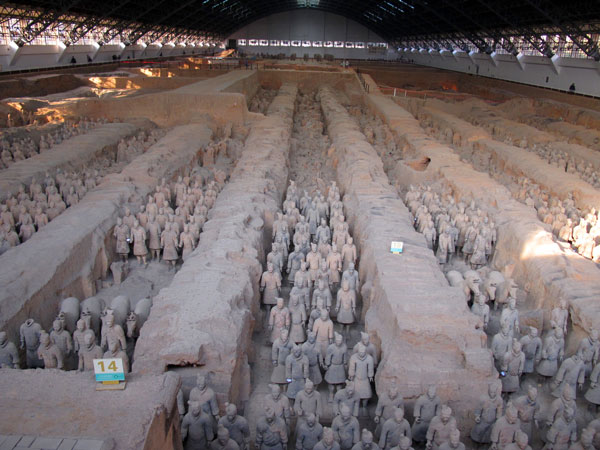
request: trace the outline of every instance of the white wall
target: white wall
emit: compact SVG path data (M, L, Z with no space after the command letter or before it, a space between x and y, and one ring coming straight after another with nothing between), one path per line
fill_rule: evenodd
M386 42L382 38L362 25L344 17L323 11L307 9L299 9L268 16L250 24L232 34L228 39L244 39L291 40L362 42ZM257 53L276 55L282 53L288 56L294 53L301 59L306 52L311 58L316 54L332 54L335 58L362 59L386 59L388 55L379 53L369 53L368 49L327 48L301 47L244 46L237 49L248 54Z
M423 52L407 51L399 51L400 55L406 60L411 60L416 64L495 78L565 91L569 91L570 86L574 83L576 93L600 97L600 63L589 59L569 58L535 56L495 54L490 55L475 53L456 52L452 53L445 51L441 53L436 51Z

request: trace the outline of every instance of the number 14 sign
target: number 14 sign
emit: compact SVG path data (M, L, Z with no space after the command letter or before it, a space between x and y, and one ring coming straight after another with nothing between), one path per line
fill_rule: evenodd
M125 377L122 359L120 358L111 358L109 359L95 359L93 360L95 376L97 382L110 383L117 383L125 380Z

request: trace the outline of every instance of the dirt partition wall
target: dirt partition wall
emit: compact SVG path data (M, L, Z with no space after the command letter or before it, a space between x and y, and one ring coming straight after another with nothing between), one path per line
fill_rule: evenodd
M239 124L246 120L248 113L246 103L246 95L253 96L258 86L256 71L242 71L233 71L221 76L201 81L176 89L164 92L141 95L130 98L94 99L82 100L68 105L55 108L59 113L78 116L119 118L124 121L131 117L145 117L163 127L196 123L202 123L209 117L215 120L218 125L223 125L228 122Z
M2 407L0 411L0 435L21 435L48 438L43 448L74 448L134 450L180 450L182 446L176 398L181 382L177 375L172 374L138 377L127 374L127 389L118 391L95 391L96 383L92 372L63 371L55 369L31 370L0 369L0 389L2 393Z
M109 123L100 125L82 135L75 136L62 142L48 150L27 159L16 162L7 169L0 171L0 197L5 198L11 195L16 195L21 185L29 186L33 180L42 183L46 176L46 170L52 173L58 168L69 170L85 170L87 164L94 158L116 154L117 146L120 140L137 134L140 129L151 129L155 126L148 120L140 119L130 123ZM44 131L50 125L44 125Z
M490 351L486 348L484 332L475 328L477 319L469 310L461 290L449 286L432 251L428 249L424 238L414 230L409 212L385 174L382 161L330 89L322 88L320 92L322 106L337 161L337 178L344 195L345 212L360 251L360 277L363 283L361 291L366 329L380 344L382 358L376 376L377 393L383 394L394 381L410 404L432 383L436 384L441 398L450 404L459 420L465 425L469 422L468 414L487 390L488 382L497 378ZM391 241L403 241L405 251L399 255L390 253Z
M162 289L153 301L153 308L137 342L133 367L134 373L162 372L170 367L198 367L198 372L184 370L190 379L183 382L194 386L196 372L209 375L210 386L216 391L221 407L225 401L235 402L240 408L242 402L248 399L250 391L250 372L248 359L251 352L254 317L260 305L259 282L271 235L273 219L280 207L287 183L288 169L288 155L297 87L292 84L284 84L270 106L265 118L253 124L241 155L228 183L220 193L201 234L197 248L187 259L169 287Z
M544 324L549 327L550 312L563 298L569 301L572 321L579 333L600 327L600 306L596 300L600 294L600 286L597 281L599 272L594 263L583 258L555 241L548 226L539 221L534 209L514 200L508 190L490 177L487 173L477 171L467 164L448 146L429 137L410 113L385 97L379 96L367 96L366 101L371 109L387 122L403 147L406 159L414 158L418 160L429 158L430 162L424 171L418 172L403 162L397 163L394 180L405 189L411 183L442 178L448 182L457 197L465 201L475 200L494 217L498 232L492 267L497 270L507 271L527 293L528 306L532 309L541 309L544 316ZM474 126L445 114L443 125L451 129L450 140L457 136L472 136ZM471 161L478 167L491 157L482 151L472 151L479 141L458 143L464 158ZM576 340L581 334L570 333L570 339ZM519 157L515 156L515 164L519 163Z
M170 179L195 162L203 148L211 140L212 132L208 126L197 124L176 127L144 153L136 158L119 173L107 175L99 186L90 192L76 205L68 209L27 241L0 256L0 312L0 328L7 331L11 340L18 342L18 328L27 318L32 317L46 329L50 329L58 310L59 300L72 296L81 299L94 295L96 280L106 275L114 250L113 229L124 205L144 197L151 192L163 177Z
M345 83L354 82L355 76L353 72L345 72L345 73L314 70L299 71L297 70L260 70L258 73L258 78L261 86L272 89L277 89L284 83L296 83L300 92L312 92L325 85L339 87Z

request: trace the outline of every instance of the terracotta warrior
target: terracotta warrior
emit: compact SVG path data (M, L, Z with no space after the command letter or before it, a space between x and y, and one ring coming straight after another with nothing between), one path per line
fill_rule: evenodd
M580 356L585 366L585 376L590 376L593 366L597 363L600 356L600 342L598 330L592 329L587 337L584 337L580 342L577 352Z
M360 342L356 344L353 348L353 353L358 353L359 344L362 344L366 348L366 352L373 358L374 367L376 368L378 364L377 349L374 344L370 341L370 337L369 333L361 332L361 338Z
M323 426L318 421L317 417L312 412L306 415L306 419L298 424L296 434L296 450L313 450L322 438L323 436Z
M353 354L350 358L348 369L348 376L350 380L354 382L356 391L361 400L362 408L362 415L367 416L367 404L372 395L371 383L373 382L374 372L374 365L373 358L367 353L366 348L362 343L358 343L358 352Z
M286 425L284 421L281 418L277 417L274 411L271 407L267 406L265 409L265 415L259 419L256 428L256 435L255 446L257 450L285 450L287 447L288 437Z
M40 336L42 332L42 326L30 318L23 323L20 328L20 349L26 349L26 368L34 368L43 367L43 362L38 357L37 351L40 343Z
M312 243L310 252L306 256L306 261L311 281L315 283L316 279L317 273L320 267L321 259L321 255L317 249L317 244Z
M596 448L594 444L595 431L591 428L584 428L581 433L580 441L573 444L569 447L569 450L595 450ZM531 450L530 446L528 449L521 449L524 450ZM521 450L520 448L515 450Z
M546 337L543 342L541 359L536 368L538 374L543 377L554 377L558 369L558 364L562 360L564 353L564 340L563 329L559 327L556 327L551 334Z
M219 423L219 409L215 394L212 388L207 385L206 377L202 374L198 374L197 379L197 385L190 392L189 399L192 401L198 402L203 411L214 419L215 423Z
M427 433L432 419L440 414L441 410L441 400L437 395L437 390L435 385L429 385L426 392L419 396L415 404L413 413L414 421L412 428L412 437L415 442L425 442Z
M501 378L502 384L502 393L513 393L520 389L520 378L523 372L525 361L525 356L521 349L521 344L515 339L512 344L511 351L506 352L503 358L501 375L504 374Z
M316 336L317 343L320 348L322 358L325 358L329 345L333 343L334 334L333 327L333 323L329 317L329 312L325 309L321 309L320 317L315 320L312 329L312 331Z
M285 307L283 298L276 298L276 305L272 307L270 313L269 318L270 342L273 343L280 336L281 330L285 328L289 331L291 319L290 313L287 307Z
M302 345L302 351L305 356L307 356L309 363L309 378L317 387L322 381L322 376L320 366L324 364L323 358L321 354L319 345L317 342L315 333L311 331L308 334L307 340Z
M131 240L130 231L128 226L124 224L121 218L117 218L117 225L115 226L113 234L116 239L116 252L121 258L123 262L127 262L128 257L130 249L129 248L129 244Z
M551 319L551 324L552 328L560 328L562 331L565 337L567 333L568 319L569 314L568 305L567 301L563 299L559 302L559 306L552 310Z
M272 263L267 263L267 270L262 275L260 285L260 289L263 294L263 305L273 305L277 303L277 298L279 297L279 293L281 286L281 278L278 274L274 272L274 267Z
M131 238L133 242L133 252L137 259L139 264L147 265L147 258L148 250L146 246L146 240L147 236L146 231L140 224L137 219L133 221L133 226L131 230Z
M443 443L448 441L452 431L457 428L456 421L452 414L452 409L445 405L441 407L440 414L434 417L431 421L427 431L426 440L427 440L426 447L427 450L439 450L439 448Z
M486 296L482 294L477 297L477 301L472 303L471 312L481 318L483 325L483 329L486 330L489 322L490 312L489 307L486 302Z
M214 431L211 417L204 411L200 402L189 400L189 412L185 415L181 424L181 433L184 444L184 450L188 450L207 449L209 442L213 440L214 436Z
M511 337L514 337L516 332L517 335L520 334L519 321L519 314L516 305L516 299L511 297L508 301L508 306L503 309L501 315L500 319L500 323L507 323L509 327L509 333Z
M490 450L506 450L504 449L515 440L516 433L520 432L520 421L518 418L518 414L517 410L514 406L509 405L506 410L505 415L498 419L492 429L491 436L492 445L491 445Z
M337 391L334 397L332 409L334 414L340 414L341 412L342 405L345 405L349 407L353 416L358 417L359 411L360 399L354 388L354 383L350 381L347 381L345 387Z
M349 237L346 244L343 245L341 252L343 267L343 272L350 268L350 264L356 264L357 256L357 252L356 247L353 243L353 238Z
M323 304L327 311L330 311L332 306L332 296L329 287L324 279L319 279L317 283L317 287L314 291L312 295L312 300L311 304L313 309L317 308L317 303L319 299L322 299Z
M44 368L49 369L56 368L63 369L63 357L62 353L58 347L50 341L50 336L46 332L42 331L40 335L40 343L37 351L38 357L44 364Z
M465 445L460 442L460 432L457 428L450 433L449 440L440 446L440 450L465 450Z
M315 446L312 450L340 450L340 445L335 439L334 431L330 428L324 427L323 430L323 437Z
M7 337L6 332L2 331L0 333L0 368L10 368L19 369L19 356L18 351L14 343L8 341Z
M161 234L161 246L163 253L163 260L168 262L169 268L175 269L176 264L179 257L177 247L178 249L178 236L177 232L173 230L173 223L167 222L165 225L165 230Z
M497 383L491 382L488 385L488 392L482 399L479 407L474 411L475 419L475 425L471 431L471 439L478 444L487 444L491 443L491 430L497 419L502 416L503 404L500 392L500 387Z
M269 385L270 389L270 393L264 397L264 403L265 407L271 408L274 412L276 417L282 420L288 427L290 423L291 414L291 410L290 403L288 397L282 394L280 386L276 384Z
M379 448L388 450L398 446L401 438L405 436L411 439L411 428L408 422L404 417L404 408L397 408L394 412L392 417L386 421L383 425L379 442Z
M347 355L347 348L342 335L335 333L335 339L333 343L328 346L324 360L324 364L327 369L325 376L325 380L328 384L329 394L329 402L333 401L334 393L346 380L346 365L348 364Z
M377 407L376 405L374 421L377 425L375 435L380 436L382 425L389 419L393 417L394 411L398 408L404 408L404 402L402 397L399 393L399 391L395 382L393 382L390 386L387 391L383 392L378 398ZM412 435L412 429L411 431L411 437Z
M304 304L300 302L300 296L297 291L290 293L290 302L289 306L290 322L291 324L289 333L291 341L300 345L306 340L306 331L305 331L307 316Z
M103 358L104 353L101 347L96 344L95 339L93 334L89 333L83 335L83 341L82 345L78 348L78 371L90 371L94 370L93 361L95 359L99 359Z
M335 417L332 422L332 429L335 439L339 444L341 450L350 450L360 440L360 427L357 418L352 415L350 408L344 404L341 407L340 414Z
M575 392L578 386L581 391L585 378L585 366L581 358L579 353L575 353L571 357L564 360L559 369L552 384L554 388L552 395L558 399L561 395L565 385L569 385Z
M124 373L129 373L129 359L125 351L121 347L119 341L115 339L109 339L108 344L108 350L104 354L104 358L111 358L122 359Z
M512 338L510 332L509 325L506 323L501 323L501 330L494 336L492 341L491 348L495 363L497 368L499 369L502 363L503 358L506 353L510 350L512 343Z
M289 384L287 390L287 396L292 400L296 399L297 394L304 389L305 383L309 376L309 367L308 358L303 354L300 346L294 344L291 354L288 355L285 362L286 374L286 379Z
M336 308L335 308L337 316L336 321L344 326L344 332L347 336L350 329L350 325L355 322L356 312L356 292L350 289L348 280L344 280L342 283L342 288L338 290L336 302Z
M125 350L127 347L125 335L123 330L121 326L114 323L115 319L113 314L107 313L105 317L101 332L101 344L100 344L103 349L107 349L110 341L117 341L120 343L121 349Z
M280 336L276 338L272 346L271 356L273 365L273 371L271 377L271 382L282 385L284 390L288 383L286 375L286 360L291 351L294 344L293 344L289 338L288 329L284 328L280 332Z
M556 419L548 431L546 438L546 445L543 450L568 450L571 444L575 443L577 439L577 426L575 420L575 411L571 408L567 407Z
M513 406L517 409L519 418L521 425L521 429L531 441L534 424L537 429L540 416L540 405L538 401L538 392L535 386L529 386L527 390L527 394L518 397L512 401Z
M218 426L226 428L229 433L229 437L236 442L241 450L249 450L250 432L247 420L243 417L237 414L237 407L233 404L227 402L225 409L225 415L219 419Z
M368 430L363 428L361 435L361 440L356 444L352 448L352 450L380 450L380 448L377 444L373 442L373 434Z
M354 263L350 263L347 270L344 270L342 277L342 281L348 280L350 288L351 289L358 293L359 284L359 280L358 273L355 269Z
M294 410L298 418L297 430L302 422L307 419L309 415L313 415L318 423L323 412L322 411L321 394L316 390L312 381L309 378L305 383L303 390L297 393L294 406Z
M541 359L542 349L542 341L538 334L537 328L533 327L529 327L528 334L522 337L520 341L525 358L525 363L523 371L526 374L534 372L534 369Z
M228 429L222 426L218 426L217 431L217 439L210 443L210 450L239 450L239 445L232 439L230 437Z

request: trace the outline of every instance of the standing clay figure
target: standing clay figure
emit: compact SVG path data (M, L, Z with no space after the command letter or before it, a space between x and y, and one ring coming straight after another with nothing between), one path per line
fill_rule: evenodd
M343 336L335 332L335 341L328 346L324 360L325 367L327 368L325 375L325 380L328 384L329 394L329 402L333 401L334 393L336 389L346 381L346 366L348 362L347 357L347 347L343 340Z
M598 330L592 329L588 337L583 338L580 342L577 352L580 356L585 366L585 376L590 376L593 366L597 363L600 356L600 342Z
M439 447L445 442L449 441L450 435L453 430L457 428L455 419L452 415L452 409L446 405L445 405L441 407L439 415L435 416L431 421L427 431L426 438L427 441L426 446L426 450L439 450Z
M577 406L575 398L576 394L574 390L569 385L565 385L562 394L560 398L554 400L550 405L546 418L546 424L547 428L551 427L558 417L563 413L566 408L570 408L577 412Z
M16 347L14 343L8 341L6 333L2 331L0 334L0 368L10 368L19 369L19 355Z
M342 281L348 280L350 288L351 289L358 293L359 283L359 278L358 273L355 269L354 263L350 263L347 270L344 270L342 277Z
M217 431L217 439L210 443L210 450L239 450L239 445L234 440L230 438L228 429L222 426L218 426Z
M505 450L533 450L528 444L530 440L526 433L522 432L517 432L515 435L515 440L513 443L509 444L505 447Z
M256 435L255 446L257 450L286 450L288 438L286 424L281 418L277 417L273 409L267 406L265 409L265 415L259 419L256 428Z
M333 323L329 317L329 313L326 309L322 309L321 313L319 318L315 320L312 328L312 332L316 335L317 344L319 345L322 357L325 358L329 345L333 343L334 332L333 331Z
M86 334L91 334L95 343L96 336L93 330L92 330L87 327L86 320L82 318L77 321L76 325L76 329L73 334L73 344L74 352L78 353L80 349L85 346L84 338ZM82 316L84 314L82 311ZM91 316L90 319L91 322Z
M123 350L127 348L125 336L124 332L121 326L114 323L115 319L114 314L108 313L105 317L101 332L101 347L104 349L108 348L110 341L118 341L120 344Z
M363 429L361 435L361 441L356 444L352 447L352 450L380 450L380 448L377 444L373 442L373 434L369 431L367 429Z
M538 392L535 386L529 386L526 394L519 397L513 400L513 406L517 409L522 431L528 436L529 440L532 440L533 430L533 424L538 428L538 421L540 417L540 406L537 398Z
M585 394L585 399L592 404L597 406L600 405L600 364L596 364L590 375L590 385L588 389Z
M353 416L358 417L359 411L360 399L354 388L354 383L350 381L346 381L346 386L342 389L338 390L334 397L332 410L335 415L340 414L342 405L345 405L349 407Z
M355 321L356 313L356 294L354 290L350 290L348 280L344 280L342 283L342 289L338 290L337 297L336 306L337 322L343 325L345 335L348 335L351 323L352 325Z
M561 327L556 327L552 333L545 338L543 342L541 359L536 369L537 373L541 376L546 377L554 377L558 369L558 363L562 360L564 353L564 346L563 331Z
M214 439L214 433L212 420L208 414L204 411L200 402L189 400L189 412L185 415L181 424L181 433L184 444L184 450L208 449L208 443Z
M278 274L274 272L274 267L272 263L267 263L267 270L262 275L260 285L260 289L263 294L263 305L273 305L277 303L277 298L279 297L279 293L281 286L281 278Z
M50 334L50 341L60 349L63 356L66 360L73 351L73 343L72 338L69 332L66 329L65 331L63 322L59 320L55 320L53 323L53 329Z
M121 218L117 218L117 225L115 226L113 234L116 239L116 252L121 258L123 262L127 262L128 257L130 249L129 247L129 243L131 239L129 227L125 224L123 222Z
M171 268L175 269L176 264L179 257L177 249L178 245L178 238L177 234L173 229L173 224L169 222L165 224L165 229L161 235L161 246L163 253L163 260L168 262Z
M353 354L350 358L348 373L349 379L354 382L355 388L358 395L361 400L362 408L361 412L363 416L367 416L367 404L372 395L371 383L373 382L374 372L374 365L373 358L367 353L366 348L362 343L358 343L358 352Z
M272 307L270 312L269 319L270 341L272 344L280 336L281 330L285 328L289 331L290 323L290 313L287 307L285 307L283 298L276 298L276 305Z
M302 264L305 260L305 255L301 252L299 247L294 247L294 251L288 255L288 260L287 267L288 279L290 282L294 282L296 274L300 269Z
M249 448L250 432L247 420L243 417L237 414L237 408L234 404L226 403L225 415L219 419L218 426L226 428L229 433L229 437L236 442L241 450L248 450Z
M450 437L448 441L444 443L440 446L440 450L465 450L465 445L460 442L460 432L457 428L450 433Z
M122 349L118 340L109 339L108 344L108 350L104 354L104 358L111 358L122 359L124 373L129 373L129 359L125 351Z
M486 296L482 294L477 297L477 302L473 302L473 304L471 308L471 312L481 318L483 325L483 329L486 330L489 322L490 311L489 307L486 303Z
M312 309L317 308L317 304L320 298L321 299L325 308L329 311L331 310L332 302L332 298L330 290L325 280L320 278L317 282L317 287L314 291L312 297Z
M335 439L334 431L330 428L324 427L323 430L323 437L315 446L312 450L340 450L340 444Z
M402 397L399 392L395 382L390 385L387 391L381 394L378 398L377 407L376 405L374 421L377 425L375 434L380 437L382 425L393 416L394 411L398 408L404 408L404 402Z
M42 331L40 335L40 343L37 351L38 357L44 364L44 368L49 369L54 368L63 369L63 356L61 351L56 345L51 342L50 337L46 332Z
M90 371L94 370L93 363L93 359L99 359L103 358L104 353L100 346L96 345L94 335L90 333L87 334L83 334L83 342L80 346L78 352L78 371Z
M344 244L341 251L343 270L344 272L350 268L350 264L356 264L357 256L357 252L356 247L353 243L353 238L349 237L346 244Z
M308 358L303 354L300 346L294 344L291 354L287 356L285 363L286 373L286 378L289 384L287 390L287 396L292 400L296 398L296 395L304 389L305 383L309 376L309 367Z
M413 413L414 421L412 428L412 437L415 442L425 442L427 433L432 419L440 414L441 410L441 400L437 395L437 390L435 385L429 385L426 392L419 396L415 404Z
M306 419L297 426L296 439L296 450L313 450L322 438L323 436L323 426L319 423L315 414L309 413L306 417Z
M299 293L290 293L290 303L289 310L291 326L289 331L291 341L297 344L302 344L306 339L306 334L305 329L307 317L304 304L300 303L299 297Z
M360 427L357 418L352 415L350 408L344 404L341 407L340 414L335 417L332 422L332 432L333 430L335 440L339 443L341 450L349 450L360 440Z
M595 450L594 442L595 432L592 428L584 428L581 433L580 441L573 444L569 448L569 450ZM528 450L531 450L530 446ZM521 450L520 448L515 450Z
M320 267L321 259L321 255L317 249L317 244L312 243L310 252L306 256L306 261L311 281L315 283L316 279L317 273Z
M515 407L511 405L509 405L506 410L505 415L498 419L492 429L491 436L492 445L491 445L490 450L504 450L510 444L514 442L517 433L520 432L520 422L518 418L518 413Z
M579 353L576 353L563 361L552 383L554 389L551 394L558 399L561 395L565 385L569 385L575 392L578 386L581 390L585 379L585 367Z
M161 228L159 224L156 220L155 215L151 214L147 225L148 239L149 239L148 246L151 252L153 260L160 261L160 256L161 246L160 242L161 232Z
M290 340L288 331L286 328L282 328L280 332L280 336L276 338L272 346L271 357L273 365L273 371L271 377L271 382L285 386L287 386L286 367L286 360L291 351L294 344Z
M511 351L506 352L503 358L501 375L504 374L501 378L502 384L502 393L512 393L518 391L520 384L520 378L523 372L525 361L525 356L521 349L521 344L515 339L513 342Z
M146 231L139 223L138 220L134 220L133 224L133 228L131 230L131 238L133 242L133 252L137 259L139 264L147 265L147 256L148 250L146 246L146 240L147 236Z
M43 367L43 362L38 357L37 351L40 343L40 336L42 332L42 326L30 318L23 323L20 328L20 349L26 349L26 368L32 368Z
M271 408L274 412L276 416L282 420L285 424L289 426L291 414L290 402L287 396L282 395L280 386L277 384L270 384L270 393L264 397L264 403L265 407Z
M388 450L399 445L400 439L405 436L411 439L411 429L409 423L404 417L404 408L397 408L394 412L392 417L387 420L383 425L381 435L379 442L379 447L382 449Z
M541 359L542 349L542 341L539 337L537 328L533 327L529 327L529 331L527 335L523 336L520 340L523 352L525 355L525 365L523 371L526 374L534 372L534 369Z
M564 299L560 301L559 306L552 310L551 319L551 324L552 328L559 328L562 330L564 337L567 333L568 319L569 315L568 304Z
M214 419L215 423L218 423L219 419L219 409L215 394L212 388L207 385L206 377L202 374L198 374L197 379L197 385L190 392L189 399L192 401L199 402L202 410Z
M306 355L309 362L309 377L316 387L322 382L322 376L320 367L323 362L323 358L320 351L320 348L317 342L315 333L311 331L308 334L307 341L302 344L302 351L304 355Z
M501 330L494 336L492 341L491 348L495 363L497 368L499 369L502 363L502 360L505 354L510 350L512 342L512 338L510 334L509 325L506 323L501 323Z
M555 420L548 432L546 436L546 445L543 450L568 450L570 445L574 443L577 439L577 428L575 420L575 411L571 408L567 407Z
M478 444L487 444L491 443L491 430L497 419L502 416L503 404L499 391L499 386L492 382L488 384L488 392L481 401L479 408L474 411L475 419L475 425L471 431L471 439Z
M508 306L503 309L501 315L500 319L500 323L507 323L509 327L509 333L512 338L516 334L520 334L519 321L519 314L516 305L516 299L511 297L508 302Z
M318 423L322 414L321 394L315 389L312 380L307 379L303 390L297 393L294 406L294 410L298 418L298 424L297 428L299 427L301 422L305 420L310 415L314 415Z
M378 361L377 353L377 349L374 344L370 342L370 337L369 333L361 332L361 339L353 348L353 353L358 353L359 344L362 344L366 348L366 352L373 358L374 367L377 367Z
M326 261L330 272L331 278L331 282L334 289L337 289L338 284L340 283L342 270L343 269L341 252L339 253L337 244L333 243L331 251L327 256Z

